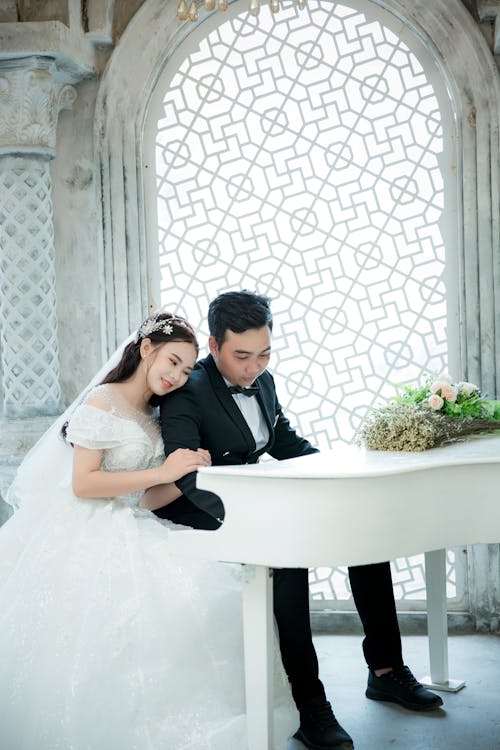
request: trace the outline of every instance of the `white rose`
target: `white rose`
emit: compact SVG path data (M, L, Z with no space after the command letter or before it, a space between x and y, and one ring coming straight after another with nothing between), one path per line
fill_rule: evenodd
M478 386L469 382L464 381L457 384L458 392L464 396L468 397L477 392L479 392Z
M427 399L427 403L430 408L434 410L439 410L443 407L444 401L438 394L434 394Z
M445 399L450 402L455 402L457 398L458 394L458 390L456 386L450 385L446 385L441 388L441 397Z
M445 380L443 380L440 376L440 378L431 383L430 387L429 389L432 394L434 394L449 386L449 383Z

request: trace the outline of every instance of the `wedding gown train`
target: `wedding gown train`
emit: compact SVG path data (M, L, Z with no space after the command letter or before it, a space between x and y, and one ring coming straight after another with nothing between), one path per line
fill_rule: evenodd
M0 530L0 750L242 750L246 749L240 567L211 562L199 562L169 554L169 535L182 532L181 527L162 522L138 505L141 493L110 499L78 499L72 493L68 476L61 486L41 486ZM109 412L85 402L73 414L68 430L68 440L85 447L104 450L103 468L116 471L148 468L164 460L157 419L134 412L110 386L99 386L99 394L107 400ZM276 670L275 749L282 750L298 723L287 680L277 655Z

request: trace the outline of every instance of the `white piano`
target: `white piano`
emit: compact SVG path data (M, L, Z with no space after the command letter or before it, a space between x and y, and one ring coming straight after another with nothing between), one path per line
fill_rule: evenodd
M248 750L272 750L271 642L272 612L271 567L306 567L367 564L425 552L430 660L430 685L447 690L457 690L465 683L449 679L448 668L445 578L445 548L467 544L500 542L500 533L500 435L488 435L420 453L375 452L340 443L334 449L300 458L249 465L200 469L197 485L221 496L226 510L225 522L218 531L186 530L171 536L178 553L199 558L244 563L248 566L243 595L246 687L249 736Z

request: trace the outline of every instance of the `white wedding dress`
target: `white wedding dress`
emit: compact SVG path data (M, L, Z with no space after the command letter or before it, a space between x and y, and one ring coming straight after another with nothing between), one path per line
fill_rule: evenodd
M183 532L181 527L163 522L138 506L141 493L110 499L77 499L71 490L68 464L65 481L55 486L40 485L31 498L21 498L20 508L0 530L0 750L246 750L240 568L215 562L198 562L169 555L169 535ZM73 414L68 429L68 440L85 447L104 450L103 468L114 471L141 469L156 465L164 459L157 419L134 412L112 386L99 386L100 395L107 399L109 412L84 402ZM280 659L276 658L275 749L283 750L298 721ZM71 446L59 449L71 454Z

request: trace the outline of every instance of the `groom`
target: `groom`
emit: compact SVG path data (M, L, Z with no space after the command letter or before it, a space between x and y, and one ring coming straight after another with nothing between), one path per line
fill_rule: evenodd
M264 452L279 460L315 453L314 447L292 429L278 402L273 378L267 369L271 351L272 316L267 298L245 291L223 293L210 303L208 316L210 355L197 363L186 386L161 401L161 421L166 456L179 447L208 449L214 465L255 463ZM353 750L352 740L335 718L319 677L317 656L312 642L309 613L308 573L307 569L276 569L273 577L274 609L283 661L300 715L300 726L295 736L308 747L317 750ZM431 710L443 705L441 698L420 685L403 662L389 563L350 567L349 574L353 596L364 627L363 650L369 669L366 697L394 702L412 710ZM196 488L196 473L191 473L175 482L183 495L156 512L161 517L197 528L216 529L223 520L224 509L218 495Z

